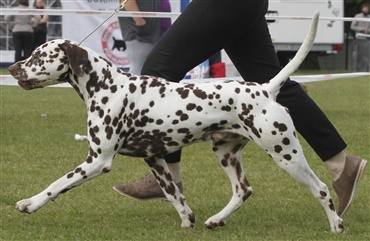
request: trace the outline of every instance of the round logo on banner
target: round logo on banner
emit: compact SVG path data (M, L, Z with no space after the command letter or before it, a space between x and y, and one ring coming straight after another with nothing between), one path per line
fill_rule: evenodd
M102 48L104 53L108 59L109 60L116 65L121 66L127 66L129 63L127 56L128 55L124 52L126 48L126 43L122 40L122 36L121 31L118 20L109 24L109 25L104 31L102 35L101 40Z

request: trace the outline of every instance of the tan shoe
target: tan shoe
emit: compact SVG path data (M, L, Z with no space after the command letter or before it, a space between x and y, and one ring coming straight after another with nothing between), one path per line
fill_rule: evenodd
M358 157L346 155L345 166L340 176L337 180L332 183L333 187L338 196L339 206L337 212L338 216L343 216L355 199L359 181L363 175L367 162L367 161Z
M167 200L155 177L153 173L151 173L136 182L127 184L118 184L114 186L113 185L113 189L124 196L138 200L145 201L154 200L156 199ZM182 193L183 189L182 182L180 182L176 184Z

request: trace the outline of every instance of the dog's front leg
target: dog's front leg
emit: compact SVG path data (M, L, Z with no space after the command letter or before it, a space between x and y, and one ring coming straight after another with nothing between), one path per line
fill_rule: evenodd
M105 155L102 153L98 154L90 148L89 154L84 163L83 163L72 171L68 173L54 182L42 192L28 199L24 199L16 203L16 207L19 211L27 213L32 213L36 211L50 201L55 199L61 194L93 178L102 174L110 171L112 164L114 154Z
M166 163L163 158L150 158L145 160L147 164L148 164L156 178L162 190L166 197L172 204L178 212L182 220L182 227L194 227L195 221L195 216L192 211L185 202L185 198L175 183L172 179L170 172Z

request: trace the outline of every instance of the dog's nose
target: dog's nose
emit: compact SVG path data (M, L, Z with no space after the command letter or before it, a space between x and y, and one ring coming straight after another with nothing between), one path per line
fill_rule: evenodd
M9 65L8 69L11 74L16 68L17 64L14 64L10 66Z

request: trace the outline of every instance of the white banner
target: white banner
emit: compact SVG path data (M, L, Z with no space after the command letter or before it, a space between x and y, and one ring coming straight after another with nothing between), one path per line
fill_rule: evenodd
M110 61L115 65L119 67L128 67L129 63L126 52L124 51L121 31L119 25L117 16L113 16L88 38L83 43L83 45L92 49L96 52ZM100 16L90 16L87 14L83 16L79 15L71 15L63 17L63 38L79 42L92 32L96 27L106 20L107 16L106 15ZM74 9L88 11L109 11L113 12L120 5L120 0L101 1L89 0L80 1L62 0L62 7L67 10Z
M69 15L63 17L63 38L78 42L78 43L91 33L94 29L107 19L109 16L105 14L99 15L96 11L107 11L113 13L120 4L121 0L77 0L79 1L71 0L61 0L63 10L81 10L81 14ZM122 67L129 68L129 60L126 53L123 48L124 44L122 39L122 35L119 24L117 14L116 14L107 21L85 40L83 42L83 46L89 47L100 55L106 58L118 67ZM172 12L177 11L178 13L180 6L180 2L176 0L170 0ZM89 10L92 14L88 14Z

